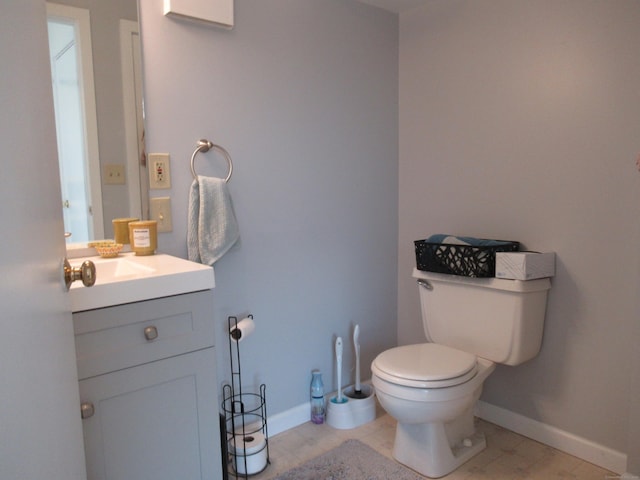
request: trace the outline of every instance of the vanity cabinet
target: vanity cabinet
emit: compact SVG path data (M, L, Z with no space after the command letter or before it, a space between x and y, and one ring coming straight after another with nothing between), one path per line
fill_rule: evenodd
M212 290L198 292L73 313L88 480L131 480L222 479L217 387L212 314Z

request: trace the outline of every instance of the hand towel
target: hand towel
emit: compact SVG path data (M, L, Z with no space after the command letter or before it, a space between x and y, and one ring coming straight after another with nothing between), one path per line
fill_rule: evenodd
M432 243L437 243L459 245L476 246L480 247L487 246L501 246L510 244L514 242L499 240L486 239L471 237L459 236L455 236L443 234L433 234L426 241Z
M225 180L220 178L198 176L191 186L189 197L189 205L187 239L188 256L189 260L208 265L212 265L224 255L236 242L239 238L239 230L228 188Z

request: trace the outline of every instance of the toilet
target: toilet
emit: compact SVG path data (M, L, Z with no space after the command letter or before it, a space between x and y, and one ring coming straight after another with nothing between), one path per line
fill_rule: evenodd
M475 432L473 408L481 393L483 382L493 372L496 364L515 366L530 360L538 354L542 340L547 294L552 284L548 278L525 281L493 278L473 278L427 272L414 269L413 276L417 280L421 304L422 322L428 343L400 346L380 353L371 364L372 380L380 404L397 422L393 454L396 460L427 477L439 478L453 471L485 448L487 442L482 434Z

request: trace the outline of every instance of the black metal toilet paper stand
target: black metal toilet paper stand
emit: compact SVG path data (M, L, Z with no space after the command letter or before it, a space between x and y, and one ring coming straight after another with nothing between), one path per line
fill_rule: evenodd
M240 341L231 333L238 330L238 321L237 317L232 316L228 318L229 345L231 372L231 383L223 384L223 395L222 410L224 414L224 430L226 434L226 454L227 470L230 475L236 478L247 478L263 471L270 464L269 455L266 402L266 387L264 383L259 386L259 393L253 393L243 392L240 357ZM253 320L252 315L247 316Z

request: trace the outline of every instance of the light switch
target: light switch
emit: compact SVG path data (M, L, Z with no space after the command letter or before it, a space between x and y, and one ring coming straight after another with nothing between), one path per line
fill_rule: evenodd
M104 176L103 180L104 184L113 184L111 185L120 184L125 184L125 170L124 165L120 164L105 164L104 167Z
M159 197L150 199L150 214L151 220L157 220L157 231L160 233L172 232L172 226L171 201L170 197Z

